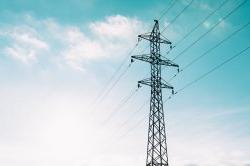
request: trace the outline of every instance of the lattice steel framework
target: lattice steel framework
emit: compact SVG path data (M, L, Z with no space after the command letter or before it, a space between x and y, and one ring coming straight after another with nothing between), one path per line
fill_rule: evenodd
M143 84L147 85L151 87L151 95L150 106L149 123L148 136L147 153L146 166L168 166L168 160L167 147L165 127L162 96L162 88L171 89L173 94L173 87L164 80L161 76L161 67L162 65L175 67L179 68L179 66L166 58L160 55L160 50L161 44L165 44L170 45L170 50L172 47L172 43L167 39L160 34L159 25L158 20L155 20L155 23L153 29L150 33L143 34L138 36L138 40L144 39L150 41L150 54L136 55L131 57L132 63L135 59L147 62L151 64L151 77L140 81L138 81L138 85Z

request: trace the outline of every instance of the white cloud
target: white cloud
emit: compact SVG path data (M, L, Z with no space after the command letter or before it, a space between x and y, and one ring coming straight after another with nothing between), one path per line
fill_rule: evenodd
M85 33L78 28L74 27L68 28L64 30L65 38L64 42L66 47L62 53L63 57L65 57L66 62L76 69L84 70L83 66L87 61L106 57L104 58L115 56L120 56L126 54L129 50L136 42L136 37L143 29L145 25L142 22L135 18L130 18L118 15L114 16L107 17L104 21L100 21L94 22L89 24L89 28L90 34Z
M48 50L49 47L48 44L39 37L35 29L34 29L30 27L23 26L19 27L15 27L9 30L5 35L10 41L10 45L4 48L5 52L8 56L21 61L24 63L29 63L36 60L38 55L40 55L41 51Z
M223 21L221 17L220 19L219 19L216 21L205 21L203 24L203 26L207 29L209 29L213 26L218 22L220 22L218 26L220 30L221 29L227 28L225 27L228 25L226 21L224 19Z
M132 18L119 15L106 17L104 20L91 22L86 24L87 29L83 30L80 26L70 26L61 24L52 19L40 20L35 19L29 15L23 15L23 25L14 25L4 28L7 29L11 29L0 34L5 34L6 38L10 40L10 45L5 46L5 53L9 56L25 63L28 63L37 60L39 55L45 50L51 51L47 53L57 58L60 63L66 64L78 70L84 71L86 63L91 61L114 56L118 57L126 54L134 45L137 41L137 35L144 32L146 24L136 18Z
M117 39L117 38L121 40L131 41L138 33L138 31L142 30L143 26L142 22L137 19L133 18L130 18L132 19L120 15L116 15L116 16L107 17L105 21L101 21L95 22L90 24L90 28L94 34L96 34L97 37L103 39L111 39L109 40Z

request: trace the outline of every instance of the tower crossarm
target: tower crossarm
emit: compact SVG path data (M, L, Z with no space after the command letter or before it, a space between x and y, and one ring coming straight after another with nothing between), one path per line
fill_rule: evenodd
M159 31L159 23L158 20L154 20L155 24L155 25L152 31L144 34L138 35L138 40L144 39L149 41L152 42L156 42L160 43L167 44L171 45L173 43L171 42L167 39L167 38L160 34L160 32L159 32L159 36L157 37L153 37L155 33L155 31Z
M161 58L159 60L159 64L162 65L168 66L175 67L179 68L179 65L170 60L165 57L161 56Z
M152 86L152 83L150 78L145 78L147 79L144 79L140 81L138 81L138 85L142 84L150 86Z
M141 84L149 86L152 86L153 84L151 80L151 78L148 78L144 79L140 81L138 81L138 85L140 86ZM172 90L175 88L172 86L163 79L161 79L160 86L161 84L161 88L173 89Z
M162 88L172 89L173 91L174 87L171 85L166 81L162 78L161 79L161 84Z
M144 34L138 35L138 39L139 41L143 39L147 40L151 42L155 42L156 39L157 41L157 42L165 44L167 44L171 45L173 43L171 42L163 36L161 35L160 34L160 38L157 39L153 38L152 37L151 33L148 33Z
M131 61L133 62L134 59L140 60L145 62L152 63L150 64L158 63L160 65L175 67L179 68L179 65L178 65L172 61L168 59L165 57L161 56L157 57L157 56L152 57L152 55L148 54L143 54L141 55L137 55L131 56Z
M138 81L138 88L142 84L150 86L151 91L150 102L149 125L148 132L147 155L146 162L146 166L169 166L168 161L167 145L166 138L165 125L163 105L162 96L162 89L164 88L172 90L172 94L174 94L174 87L168 83L161 77L162 71L162 66L176 67L179 69L178 65L165 57L161 55L161 44L166 44L170 45L170 49L173 49L170 41L160 34L159 23L156 19L155 24L152 31L149 33L143 34L138 36L138 40L142 40L142 39L150 41L150 54L135 55L130 58L132 63L135 59L150 63L151 73L151 77Z
M131 60L133 63L133 59L135 59L143 61L150 63L154 62L153 61L153 60L150 55L151 54L143 54L141 55L137 55L131 56Z
M151 37L151 32L147 33L139 35L138 34L138 39L139 41L143 39L150 41Z

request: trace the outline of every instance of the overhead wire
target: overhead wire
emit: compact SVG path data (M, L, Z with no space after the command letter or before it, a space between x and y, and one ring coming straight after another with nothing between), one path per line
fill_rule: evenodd
M112 75L105 85L102 89L98 94L94 101L93 101L92 105L96 105L97 102L103 100L101 99L105 98L100 96L106 96L102 94L107 90L108 86L109 86L116 76L120 71L125 64L128 59L132 54L138 46L140 41L139 39L138 41L132 49L124 59L123 59L121 63ZM160 15L159 20L163 18L163 16L167 14L175 4L178 1L173 0L173 3L167 8L166 8L165 12L163 9L163 13ZM119 76L118 78L116 82L120 81L119 80ZM143 50L143 51L144 52L146 49ZM112 87L111 90L113 89ZM110 91L109 89L108 91Z
M102 102L105 97L109 95L109 94L121 79L127 72L131 65L128 65L126 69L121 73L109 88L100 99L100 102Z
M207 72L202 75L196 79L190 82L178 90L172 95L169 96L164 102L164 103L172 98L172 96L177 94L199 81L203 79L213 72L217 70L223 66L241 55L245 52L250 48L250 46L249 46L238 53L228 59L217 65ZM246 24L245 24L240 28L235 31L220 42L216 45L212 47L205 53L198 57L199 59L216 48L224 42L232 37L237 33L248 26L250 24L248 23ZM149 115L146 115L134 126L131 128L124 134L120 137L122 138L124 137L137 128L145 119ZM215 27L220 24L220 22L228 17L242 6L248 0L246 0L241 3L229 13L220 20L214 27ZM188 66L189 66L198 60L197 58L191 62L190 63ZM222 7L226 2L224 1L220 6ZM213 26L209 31L208 33L214 29ZM127 122L126 120L125 123L122 124L122 126L126 124ZM187 64L186 66L183 68L187 68ZM142 106L141 110L143 108ZM217 9L218 11L218 8ZM207 32L206 33L207 35ZM182 70L183 72L183 69Z
M95 105L99 100L100 102L100 99L103 95L104 93L107 89L111 83L120 71L127 61L128 59L128 57L130 57L134 51L138 46L139 40L128 54L121 62L117 69L115 71L102 89L98 94L94 101L93 101L92 105Z
M210 48L205 52L199 56L197 57L182 68L180 71L181 72L189 67L199 60L212 51L221 45L225 42L230 39L238 33L244 29L249 26L250 22L249 22L245 24L233 32L225 38L218 43L212 47Z
M173 58L173 61L182 56L183 54L197 43L209 33L213 30L222 22L230 16L235 12L247 2L249 0L245 0L242 2L227 14L223 17L215 24L207 31L204 33L197 39L193 42L187 47Z
M134 97L137 93L139 89L139 87L136 87L138 88L132 90L129 94L129 95L124 97L121 102L117 105L109 115L104 121L103 124L109 123L107 122L109 121L118 113L119 113L120 110L126 105L128 101Z
M194 0L191 0L181 11L177 14L173 20L171 20L169 24L165 27L163 29L161 32L162 33L172 24L182 15L185 11L186 10L190 7ZM143 53L149 48L149 45L147 45L143 50L143 51L140 52ZM163 18L163 16L161 16L159 20ZM166 12L165 12L164 15L168 13ZM177 1L175 0L175 4Z
M178 75L188 68L201 59L217 48L225 42L232 38L233 37L241 31L248 27L250 24L250 22L247 22L247 23L243 25L239 28L234 31L230 34L215 45L206 50L206 51L199 56L194 59L183 67L183 68L179 70L179 72L172 76L169 80L170 81L171 81Z
M176 15L174 19L170 21L170 23L164 28L163 29L161 32L162 34L172 23L173 25L173 21L174 23L178 18L179 17L186 11L184 10L186 10L190 7L194 0L191 0L181 11L180 13Z
M220 68L227 63L228 63L234 59L242 54L250 48L248 46L247 48L243 50L237 54L228 59L222 63L216 66L201 76L187 84L182 88L177 91L173 94L176 95L178 93L179 93L190 86L204 78L208 75L215 71L216 70ZM122 138L124 137L134 130L144 121L147 116L147 115L141 119L135 126L129 129L126 133L121 136ZM237 31L233 32L234 33L230 35L231 37L229 37L229 36L222 41L220 42L215 46L210 49L214 48L214 49L220 45L225 41L232 37L233 36L238 32L242 30L245 26L247 25L243 26L241 30L238 29ZM225 19L228 17L245 3L247 0L243 2L227 15L224 17L222 18ZM173 95L169 97L164 102L164 103L168 100L170 100ZM120 126L124 126L127 122L128 120L121 124L123 125ZM223 6L226 2L225 0L220 6ZM144 106L143 105L137 110L141 110ZM183 41L186 38L185 35ZM194 31L196 27L198 26L196 26L193 31ZM208 33L211 31L212 31L211 29ZM183 71L183 70L185 67L181 70ZM219 9L217 8L218 9L214 11L216 11ZM180 42L176 43L179 44ZM210 50L209 52L212 50L208 49ZM201 25L200 23L199 26ZM207 16L206 18L208 18ZM203 53L202 55L204 55ZM197 61L196 59L195 61ZM194 63L193 61L192 63Z
M221 63L217 65L211 69L194 80L186 84L172 95L171 95L165 100L164 100L163 104L164 104L174 96L199 81L203 79L213 72L219 69L226 64L233 60L241 55L249 49L250 49L250 46L247 47L236 54L227 59ZM120 139L123 138L133 131L138 127L139 127L140 124L145 121L148 116L149 115L146 115L132 127L128 130L121 136L120 135Z
M176 0L172 0L172 1L170 1L168 9L167 7L165 11L163 11L163 12L158 19L159 20L161 20L170 10L176 3L177 1ZM172 4L170 3L172 2Z
M229 0L226 0L224 1L214 10L210 13L198 24L191 30L187 33L186 34L186 35L181 38L183 39L181 39L174 45L176 46L180 44L182 42L196 30L202 25L213 15L225 5Z
M190 7L193 2L193 0L192 0L180 11L182 12L179 12L173 20L164 28L162 32L164 32L167 28L169 26L175 22L178 18L179 17L185 12L185 9L186 11L188 7ZM143 105L135 112L134 113L133 115L132 113L132 116L140 111L144 106L145 108L145 104ZM169 9L173 7L175 3L173 3L164 14L166 14L169 10ZM121 127L127 123L129 123L127 122L131 119L127 119L121 126ZM145 50L150 46L148 46L141 52L145 52ZM159 20L163 18L163 14L162 16L160 16ZM176 0L175 2L177 2Z
M250 49L250 46L247 47L236 54L227 59L221 63L217 65L207 72L203 74L194 80L188 83L177 91L175 94L179 93L180 92L189 87L195 83L203 79L210 74L215 71L219 69L223 66L236 58L240 56L249 49Z
M142 110L143 110L144 107L148 105L145 104L147 103L151 100L148 99L146 100L142 103L142 104L137 110L132 113L134 114L132 114L118 127L121 128L127 124L130 120L134 118L136 114L140 112Z

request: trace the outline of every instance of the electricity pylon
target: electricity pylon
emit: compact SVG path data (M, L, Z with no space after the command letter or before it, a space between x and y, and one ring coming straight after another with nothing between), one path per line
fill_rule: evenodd
M148 33L144 34L138 36L138 40L144 39L150 41L150 54L136 55L131 57L131 63L135 59L143 61L150 63L151 67L151 77L138 81L139 88L141 84L147 85L151 87L151 95L150 106L149 123L148 136L147 153L146 166L168 166L168 160L167 147L165 127L162 96L162 88L171 89L174 94L173 87L164 80L161 76L161 65L168 66L177 67L179 71L179 66L165 57L161 56L160 51L161 44L165 44L170 45L170 49L172 49L172 43L167 39L160 34L159 25L158 19L156 20L152 31Z

